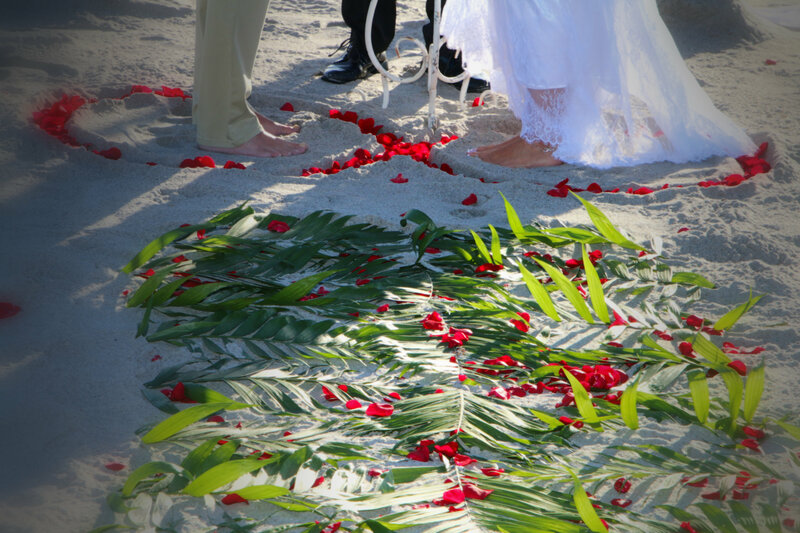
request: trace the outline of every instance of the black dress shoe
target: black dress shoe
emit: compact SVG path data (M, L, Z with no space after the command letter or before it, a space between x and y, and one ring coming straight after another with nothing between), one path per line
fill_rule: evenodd
M366 50L362 50L351 42L344 55L326 68L323 73L322 80L333 83L340 84L348 83L360 79L365 78L378 72L371 61ZM380 63L385 69L388 68L385 53L381 52L377 57Z
M455 57L455 53L449 49L443 48L439 60L439 69L446 77L454 77L460 75L463 71L460 59ZM490 88L490 82L479 78L469 78L467 93L482 93ZM460 90L463 82L457 82L452 84L455 87Z

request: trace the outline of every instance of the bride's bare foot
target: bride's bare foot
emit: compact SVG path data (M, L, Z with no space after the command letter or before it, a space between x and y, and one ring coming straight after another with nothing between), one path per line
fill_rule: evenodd
M236 147L228 148L224 148L199 145L200 149L214 152L237 155L261 157L273 157L299 155L307 151L308 147L305 143L295 143L279 139L268 133L261 132L243 144Z
M286 125L281 123L275 122L257 112L257 117L261 125L267 133L277 136L289 135L300 131L300 126L296 125Z
M477 152L476 156L485 162L511 168L528 168L557 166L564 163L553 156L553 149L541 142L529 143L518 136L489 149Z
M471 156L475 156L481 153L485 153L499 149L504 147L508 144L514 142L516 138L511 138L497 144L481 146L476 148L470 149L467 153Z

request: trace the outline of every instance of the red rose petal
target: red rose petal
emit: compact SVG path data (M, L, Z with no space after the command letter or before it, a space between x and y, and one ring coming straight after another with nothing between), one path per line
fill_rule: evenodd
M294 112L295 110L293 106L290 102L286 102L279 108L281 111Z
M120 471L124 469L125 465L115 462L110 462L112 463L108 463L104 466L109 470L114 471Z
M18 306L9 302L0 302L0 319L6 319L11 317L15 315L21 311L21 308Z
M362 407L362 404L356 399L351 399L346 402L345 406L346 408L351 410L358 409Z
M232 505L238 503L242 503L249 504L249 501L243 498L235 493L231 493L222 498L221 502L225 505Z
M474 194L471 194L467 197L461 202L463 205L472 205L476 204L478 200L477 196L473 193Z
M272 220L268 223L267 230L270 231L280 233L286 232L291 228L288 224L282 221L276 220Z
M399 184L403 183L407 183L409 181L408 179L403 177L402 173L400 173L394 178L390 179L391 182Z
M367 408L365 413L367 416L378 417L387 417L392 415L394 408L391 404L385 404L371 403Z

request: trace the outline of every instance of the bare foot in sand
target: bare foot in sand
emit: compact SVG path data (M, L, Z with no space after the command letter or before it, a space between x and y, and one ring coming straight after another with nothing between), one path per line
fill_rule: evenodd
M564 163L553 156L553 149L541 142L529 143L518 136L497 145L484 147L474 152L476 156L485 162L511 168L530 168L556 166Z
M289 135L300 131L300 126L296 125L287 125L275 122L257 112L257 117L261 125L267 133L277 136Z
M298 155L307 151L308 147L305 143L295 143L282 140L268 133L259 133L248 141L241 145L230 148L224 148L199 145L199 149L215 152L229 154L260 157L273 157Z
M515 142L516 136L496 144L490 145L486 145L474 148L467 151L468 155L477 155L477 154L496 150L503 147L508 144Z

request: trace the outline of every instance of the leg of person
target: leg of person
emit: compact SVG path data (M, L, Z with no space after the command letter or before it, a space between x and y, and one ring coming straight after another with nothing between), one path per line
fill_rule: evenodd
M367 77L377 72L370 60L365 43L365 33L367 14L371 0L342 0L341 8L343 20L351 31L345 54L326 68L321 79L329 82L338 84L347 83ZM372 26L372 43L375 53L382 65L386 68L384 53L393 40L396 20L396 0L378 0Z
M501 143L477 148L469 153L486 162L502 166L516 168L530 168L556 166L564 163L554 156L557 146L532 138L530 132L526 132ZM535 109L552 114L556 114L560 112L556 104L564 97L564 89L527 89Z
M201 149L218 152L263 157L301 154L307 150L307 146L281 140L264 131L258 116L248 105L247 100L252 88L251 77L261 32L269 0L238 0L234 3L221 0L197 0L197 22L193 119L197 127L197 142Z
M463 71L461 57L457 56L457 52L445 45L440 48L439 65L439 69L445 76L452 77L460 75ZM429 48L433 40L434 0L426 0L426 11L428 18L428 22L422 28L423 35L426 47ZM490 89L490 84L486 80L476 77L469 80L467 92L472 93L481 93ZM443 11L447 0L442 0L441 5ZM461 82L452 84L459 89L461 88Z

